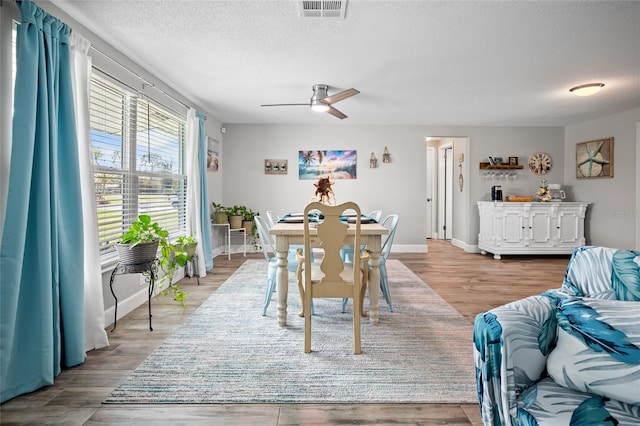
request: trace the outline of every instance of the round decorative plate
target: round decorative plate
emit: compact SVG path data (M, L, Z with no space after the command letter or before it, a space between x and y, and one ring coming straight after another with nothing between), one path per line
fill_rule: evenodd
M552 165L552 160L549 154L544 152L536 152L529 157L528 161L528 165L531 172L540 175L548 173L551 169Z

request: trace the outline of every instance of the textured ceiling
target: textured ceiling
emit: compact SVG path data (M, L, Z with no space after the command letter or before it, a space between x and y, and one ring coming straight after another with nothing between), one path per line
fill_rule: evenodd
M384 124L389 125L505 125L562 126L640 106L640 2L604 1L473 1L372 1L348 0L346 18L301 18L298 1L143 1L51 0L57 6L160 79L224 123ZM362 93L334 105L349 117L343 120L302 107L259 107L266 103L308 103L313 83L329 84L330 94L353 87ZM571 86L596 81L607 84L601 92L589 98L576 97L567 92Z

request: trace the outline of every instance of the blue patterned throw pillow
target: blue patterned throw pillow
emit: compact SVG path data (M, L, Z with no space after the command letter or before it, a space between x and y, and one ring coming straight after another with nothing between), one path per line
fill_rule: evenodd
M558 322L557 343L547 358L547 370L554 381L559 385L575 390L600 395L632 404L640 405L640 332L640 302L634 302L613 300L570 298L564 301L558 306L557 317Z

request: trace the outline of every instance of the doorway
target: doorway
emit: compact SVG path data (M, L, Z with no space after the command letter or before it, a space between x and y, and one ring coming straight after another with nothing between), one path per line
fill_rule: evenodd
M426 220L427 238L449 240L453 244L467 250L468 246L467 241L469 229L469 202L470 192L465 177L469 177L469 165L466 160L470 142L469 137L426 137Z

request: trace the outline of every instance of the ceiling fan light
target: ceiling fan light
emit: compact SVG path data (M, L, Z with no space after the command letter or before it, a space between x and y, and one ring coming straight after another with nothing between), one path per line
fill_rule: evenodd
M589 83L570 88L570 92L577 96L590 96L600 91L603 86L604 88L604 83Z
M325 112L329 110L329 105L326 104L318 100L315 100L311 102L311 108L313 111L320 112Z

